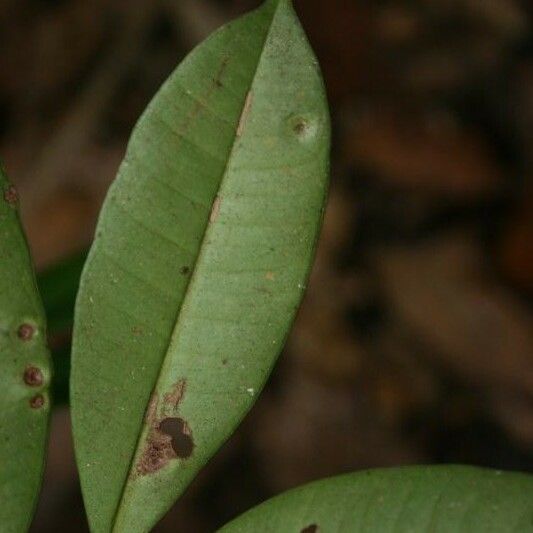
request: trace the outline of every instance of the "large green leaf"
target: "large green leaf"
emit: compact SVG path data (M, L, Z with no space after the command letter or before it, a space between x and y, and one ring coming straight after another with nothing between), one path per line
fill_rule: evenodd
M0 167L0 235L1 249L0 272L0 520L0 531L8 533L18 533L28 530L39 491L42 476L50 403L47 391L51 373L46 341L45 321L42 306L37 290L29 251L18 219L16 191L8 182Z
M148 531L188 485L198 471L230 435L257 398L282 347L305 287L321 219L327 182L329 151L329 119L323 84L316 62L289 0L270 0L256 11L220 29L186 58L165 84L136 126L123 164L107 198L84 273L76 306L71 391L75 445L86 507L92 531Z
M502 533L510 532L523 533L533 532L533 476L461 466L442 466L438 467L409 467L361 472L317 482L296 489L274 498L253 509L221 529L221 533L331 533Z

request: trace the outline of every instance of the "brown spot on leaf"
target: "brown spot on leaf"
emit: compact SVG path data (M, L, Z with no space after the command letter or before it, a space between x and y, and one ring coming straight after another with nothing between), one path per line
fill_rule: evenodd
M39 368L31 366L26 368L23 378L26 385L34 387L38 387L42 385L44 380L42 372Z
M186 276L187 275L190 273L190 267L186 266L183 266L180 271L182 275Z
M236 133L237 137L241 137L244 131L245 126L252 107L253 99L253 95L252 91L249 91L246 98L242 113L240 117Z
M159 428L160 431L171 438L171 446L177 457L182 458L187 458L191 456L194 448L194 443L192 437L192 433L189 426L186 421L181 418L166 418L160 423Z
M175 458L175 454L172 449L170 437L161 433L158 428L157 412L159 401L159 396L155 391L151 397L145 415L145 420L150 428L146 445L141 456L136 465L136 472L140 475L147 475L157 471L165 466L171 459Z
M306 132L308 125L306 121L304 119L300 118L295 122L293 126L293 130L296 135L302 135Z
M165 407L170 407L174 409L177 409L186 392L186 387L187 383L185 379L179 379L173 386L170 392L166 393L164 397L164 401Z
M312 524L306 527L301 530L301 533L318 533L319 529L318 525L314 524Z
M305 116L298 115L294 115L288 119L288 125L292 134L296 136L301 142L309 141L315 138L319 130L319 122L316 116L309 115Z
M22 340L24 341L28 341L32 339L33 337L35 332L35 328L31 324L25 323L21 325L20 326L17 332L17 336Z
M9 186L9 187L4 193L4 200L9 204L12 206L16 206L16 205L18 201L18 195L17 191L14 186Z
M38 409L44 406L45 402L44 396L41 394L37 394L30 399L30 407L34 409Z
M176 455L172 447L171 438L157 429L151 429L145 449L137 464L137 473L141 475L146 475L154 473L164 467L168 462L176 457Z
M169 392L164 395L159 416L158 411L160 403L158 393L153 393L147 408L145 419L150 428L145 448L136 465L136 474L141 475L152 474L167 465L172 459L189 457L192 453L194 446L192 435L189 425L181 418L167 415L170 413L175 414L186 392L186 379L180 379L173 386Z
M162 420L158 426L151 428L145 449L137 464L136 470L139 475L147 475L156 472L165 466L173 459L180 458L185 459L191 456L194 448L194 444L190 428L186 421L181 418L173 418L169 417Z

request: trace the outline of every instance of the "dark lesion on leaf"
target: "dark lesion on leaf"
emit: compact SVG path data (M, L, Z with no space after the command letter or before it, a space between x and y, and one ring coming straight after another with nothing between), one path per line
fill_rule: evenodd
M136 474L141 475L147 475L155 473L164 467L173 459L187 459L192 455L194 448L194 443L191 429L187 421L177 415L179 406L185 394L187 383L185 379L181 379L174 384L169 392L164 395L161 405L157 393L153 394L148 406L145 419L150 428L144 450L136 465Z
M33 409L38 409L42 408L45 404L45 399L43 395L41 394L37 394L30 399L30 407Z
M146 446L136 468L138 474L143 475L151 474L161 469L171 460L176 457L175 453L172 448L171 442L171 438L167 435L161 432L156 428L151 428Z
M26 385L33 387L39 387L43 385L44 379L43 374L40 368L32 366L30 366L25 369L23 376L24 381Z
M305 133L308 126L307 122L302 118L300 118L294 123L293 128L293 130L296 135L302 135Z
M300 533L317 533L319 532L319 528L317 524L312 524L308 526L303 528Z
M17 331L17 335L20 340L25 341L29 341L34 337L35 331L35 327L32 325L28 323L24 323L19 326L19 327Z
M171 438L171 445L173 450L177 457L184 459L190 457L194 449L194 442L192 438L192 433L187 422L181 418L166 418L159 424L159 430L164 434Z

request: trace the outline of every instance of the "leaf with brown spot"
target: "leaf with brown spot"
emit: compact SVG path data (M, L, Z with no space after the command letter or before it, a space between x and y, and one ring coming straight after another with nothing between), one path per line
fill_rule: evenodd
M0 530L7 532L28 531L39 492L43 470L49 413L49 404L47 390L50 379L50 362L45 336L45 320L42 305L35 282L32 263L17 211L18 197L14 188L8 182L0 166L0 190L5 201L0 201L0 405Z
M71 394L74 438L85 503L93 532L113 531L142 532L150 530L239 424L258 396L279 354L303 294L319 230L328 180L330 130L328 109L319 68L289 0L268 0L261 8L215 32L184 60L159 91L136 126L124 162L103 207L94 243L83 274L77 302L72 361Z

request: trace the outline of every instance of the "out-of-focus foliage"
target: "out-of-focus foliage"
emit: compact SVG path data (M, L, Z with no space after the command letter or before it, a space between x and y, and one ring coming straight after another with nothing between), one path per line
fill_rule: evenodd
M407 463L461 462L518 470L533 470L532 352L533 222L531 217L533 133L532 3L524 0L330 0L295 0L295 6L324 69L333 114L334 142L332 188L318 257L305 301L275 377L246 423L158 528L162 531L211 531L248 508L289 487L337 473ZM105 191L116 173L129 133L142 110L176 63L211 30L258 4L257 0L91 0L7 0L0 3L0 26L4 51L0 57L0 152L21 192L24 220L39 270L89 246ZM50 476L35 527L40 531L83 530L84 524L65 411L57 409ZM69 346L69 335L53 336L52 348Z

